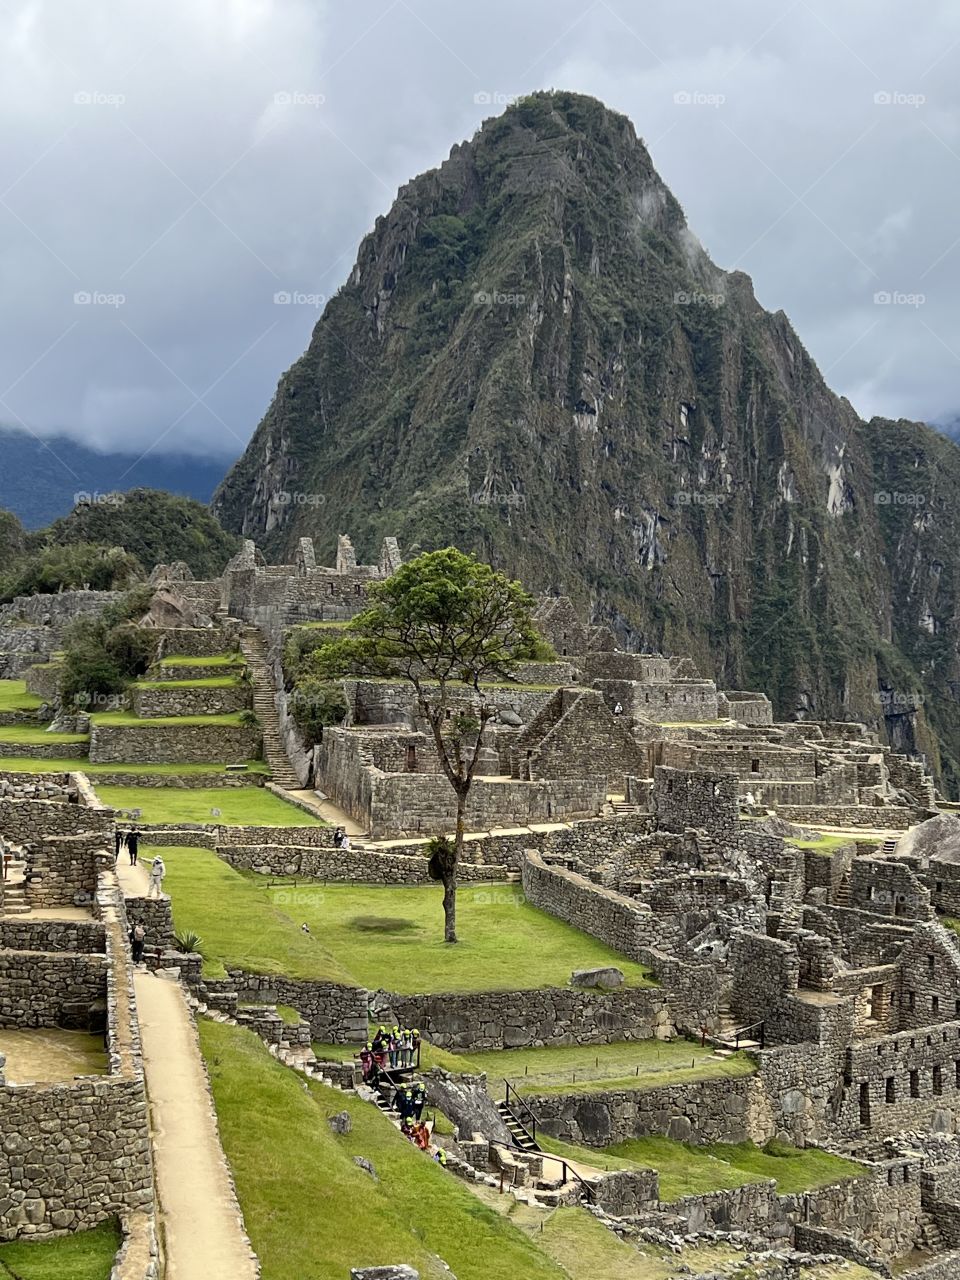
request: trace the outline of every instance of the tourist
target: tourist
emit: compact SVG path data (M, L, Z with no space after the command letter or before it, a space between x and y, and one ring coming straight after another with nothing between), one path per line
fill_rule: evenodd
M2 859L2 877L5 881L8 878L10 861L12 861L12 854L9 849L4 849Z
M418 1082L412 1089L412 1102L414 1118L419 1122L422 1118L422 1114L426 1101L426 1091L424 1085Z
M337 826L333 836L333 846L338 849L341 847L345 834L343 826Z
M388 1037L387 1043L389 1058L389 1064L391 1069L396 1068L398 1064L399 1042L399 1027L394 1026Z
M615 704L613 710L613 714L617 716L622 715L623 711L623 707L619 700Z
M362 1078L365 1083L370 1083L372 1074L376 1068L376 1063L372 1051L372 1043L368 1042L358 1055L361 1064Z
M400 1054L401 1066L409 1068L413 1066L413 1050L412 1029L406 1028L401 1031L401 1039Z
M129 857L129 862L132 867L138 865L138 842L139 838L137 829L133 828L126 834L126 841Z
M430 1134L427 1125L419 1121L412 1126L413 1138L415 1143L419 1149L425 1151L429 1150L430 1144Z
M440 1147L436 1151L433 1158L442 1166L447 1166L447 1154L444 1148Z
M160 898L162 895L162 886L165 875L165 866L161 857L157 856L152 862L149 878L149 882L148 897L155 897Z
M133 926L130 931L130 938L133 962L138 965L142 962L145 944L146 931L142 923L138 921Z
M115 862L118 862L125 839L123 831L118 826L115 830Z
M344 832L342 836L340 847L341 851L348 851L350 848L350 838L348 833Z
M421 1038L420 1033L418 1029L413 1029L411 1033L411 1066L419 1066Z
M377 1032L372 1043L372 1050L377 1064L380 1069L385 1068L387 1059L386 1044L384 1029L380 1027Z

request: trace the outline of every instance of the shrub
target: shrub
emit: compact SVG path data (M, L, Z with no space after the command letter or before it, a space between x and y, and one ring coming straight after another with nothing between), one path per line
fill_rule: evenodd
M202 940L201 936L192 930L185 930L174 934L174 941L177 951L188 954L192 953L203 955Z

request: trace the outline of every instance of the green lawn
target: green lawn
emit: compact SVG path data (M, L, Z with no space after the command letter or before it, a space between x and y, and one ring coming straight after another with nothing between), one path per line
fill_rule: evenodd
M424 1044L421 1057L423 1067L437 1066L451 1071L488 1075L488 1086L497 1098L504 1096L504 1078L524 1092L544 1093L656 1087L719 1077L734 1077L753 1074L757 1065L743 1052L728 1059L711 1060L713 1049L681 1038L666 1042L650 1040L593 1046L568 1046L454 1054Z
M281 799L272 792L259 787L181 789L173 787L124 787L112 785L98 785L96 791L102 802L115 808L141 809L143 822L183 822L286 827L325 825L322 820ZM215 808L220 809L220 816L214 817L211 811Z
M625 1141L612 1146L603 1153L632 1161L635 1165L659 1169L661 1200L668 1202L682 1197L723 1189L731 1189L753 1182L774 1179L781 1194L798 1193L864 1173L863 1166L813 1148L797 1149L784 1144L772 1143L762 1149L750 1143L690 1146L662 1137L645 1137Z
M0 712L13 712L37 710L42 704L42 700L38 697L27 692L26 682L22 680L9 679L0 681Z
M103 1280L108 1280L116 1253L120 1246L121 1236L116 1223L108 1222L95 1229L41 1242L14 1242L0 1245L0 1280Z
M194 657L182 655L178 655L167 657L161 660L159 665L163 667L176 667L180 666L193 667L207 667L212 668L223 667L246 666L246 659L242 653L231 653L206 657Z
M135 688L154 690L163 689L204 688L222 688L235 687L239 685L239 680L237 676L225 675L227 676L214 676L199 678L168 680L154 680L144 679L133 682Z
M169 726L194 726L198 725L209 726L235 726L242 723L243 712L204 716L184 716L141 718L128 711L98 713L90 718L93 725L150 728Z
M411 1145L372 1105L302 1078L274 1060L252 1031L200 1020L200 1039L210 1076L223 1144L233 1172L247 1230L263 1268L263 1280L343 1280L351 1268L404 1262L418 1270L423 1280L439 1280L448 1275L438 1257L462 1280L563 1280L568 1275L505 1217L480 1201L465 1185ZM330 1131L325 1118L344 1109L352 1116L352 1132L339 1137ZM370 1160L380 1180L376 1182L354 1162L355 1155Z
M121 774L160 776L181 776L226 773L226 767L222 762L179 764L160 764L92 763L85 759L70 759L60 760L20 757L0 758L0 771L47 773L79 770L91 776ZM270 774L269 766L262 760L246 761L246 772L265 776Z
M30 745L41 743L55 744L60 743L87 743L90 735L84 734L58 733L47 733L45 726L25 725L13 725L11 726L0 726L0 741L17 744Z
M650 985L644 969L592 938L526 903L517 885L461 885L458 894L458 945L452 946L443 942L440 886L380 887L361 885L300 883L294 891L285 885L269 890L278 904L295 891L297 919L305 922L361 986L405 993L484 990L568 985L572 970L616 964L631 985Z
M205 974L216 977L225 976L227 967L241 967L258 973L350 983L350 977L315 936L302 933L294 905L287 910L271 900L264 878L243 875L226 865L210 850L180 847L146 848L141 850L144 861L160 853L168 870L163 889L171 895L175 931L195 930L202 939Z
M842 836L831 834L819 833L817 837L804 839L800 838L785 837L786 842L802 849L812 849L818 853L829 854L839 847L851 845L854 841L854 837Z

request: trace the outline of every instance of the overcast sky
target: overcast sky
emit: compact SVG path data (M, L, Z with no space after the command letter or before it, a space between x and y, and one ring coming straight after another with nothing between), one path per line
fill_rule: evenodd
M435 165L511 96L548 86L591 93L630 116L704 246L720 266L748 271L764 306L786 311L830 383L863 413L929 418L960 409L960 6L953 0L806 0L706 2L617 0L327 0L4 0L0 14L0 421L44 434L60 430L97 447L237 455L264 412L281 372L305 349L322 300L348 276L359 240L409 177ZM303 300L278 305L284 292Z

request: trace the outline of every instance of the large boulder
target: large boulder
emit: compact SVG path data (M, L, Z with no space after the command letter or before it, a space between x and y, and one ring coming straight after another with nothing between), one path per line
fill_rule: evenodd
M422 1078L426 1091L428 1105L442 1112L456 1127L461 1137L468 1140L476 1133L480 1133L489 1141L511 1143L512 1137L487 1090L485 1076L454 1075L439 1068L434 1068L423 1073Z
M909 857L925 862L931 857L950 862L960 862L960 816L948 813L941 813L911 828L897 840L895 855L897 859Z
M574 971L571 976L571 984L578 987L589 988L612 988L619 987L624 982L624 973L614 965L589 969Z

